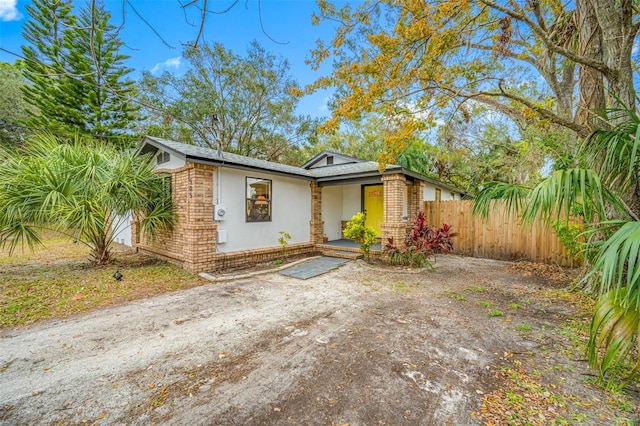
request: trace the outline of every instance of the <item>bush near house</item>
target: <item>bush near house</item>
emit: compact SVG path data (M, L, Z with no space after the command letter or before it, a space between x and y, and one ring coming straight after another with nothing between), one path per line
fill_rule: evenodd
M364 213L360 212L353 216L346 226L343 234L345 238L352 240L360 244L360 250L368 257L372 245L376 243L376 234L373 228L365 226L365 217Z
M426 223L424 212L421 209L417 214L415 220L405 238L403 249L396 246L393 237L387 239L384 251L388 256L388 263L397 265L430 266L429 257L439 253L445 253L453 250L453 243L452 238L460 234L451 231L451 227L445 224L440 228L436 228Z

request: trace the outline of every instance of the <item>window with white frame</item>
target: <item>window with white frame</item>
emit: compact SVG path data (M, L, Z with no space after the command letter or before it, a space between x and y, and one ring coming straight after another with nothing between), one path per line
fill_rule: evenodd
M246 222L266 222L271 221L272 203L271 191L272 185L272 181L268 179L262 179L258 178L246 177Z

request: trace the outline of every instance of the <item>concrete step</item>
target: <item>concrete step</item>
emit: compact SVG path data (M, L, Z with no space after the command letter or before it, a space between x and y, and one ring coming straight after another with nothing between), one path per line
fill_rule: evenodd
M329 257L341 258L345 259L349 259L353 260L363 258L363 254L360 252L355 252L336 250L325 250L327 251L323 251L323 255Z

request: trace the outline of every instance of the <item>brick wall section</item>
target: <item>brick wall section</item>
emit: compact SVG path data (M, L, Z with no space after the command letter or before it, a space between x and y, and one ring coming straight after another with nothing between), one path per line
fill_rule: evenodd
M265 262L278 259L285 259L281 247L266 248L218 254L215 257L215 264L207 271L212 272L221 271L226 269L249 266L253 264ZM287 256L308 255L314 254L318 251L315 245L310 243L301 243L299 244L289 244L286 249Z
M310 242L313 244L323 243L324 227L324 223L322 220L322 216L321 212L322 208L322 191L320 186L315 182L310 182L311 194L311 210L310 233Z
M384 220L381 226L382 234L382 244L384 245L389 237L393 237L396 243L403 241L406 231L406 224L402 221L403 211L403 192L406 182L405 176L401 174L382 175L382 179L384 190Z
M189 163L182 168L173 170L158 170L172 174L172 197L177 217L173 231L161 233L153 241L143 236L140 237L138 246L145 251L154 253L181 263L183 268L191 272L199 272L211 270L216 256L216 240L217 226L213 221L213 178L214 166Z
M413 184L408 187L408 207L407 211L408 219L408 223L412 223L415 219L418 210L423 209L424 199L424 192L425 182L417 180Z

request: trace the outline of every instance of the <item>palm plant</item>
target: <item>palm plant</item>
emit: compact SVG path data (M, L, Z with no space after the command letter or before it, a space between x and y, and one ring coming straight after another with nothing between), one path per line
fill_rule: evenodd
M0 247L8 246L11 253L19 245L33 247L41 242L38 234L45 230L52 230L66 234L89 248L93 261L97 264L109 263L114 236L113 230L124 224L128 212L134 212L142 217L140 224L144 233L152 236L162 229L171 229L173 221L173 212L169 192L164 190L164 175L155 173L153 163L150 158L137 155L133 152L120 152L110 147L77 138L71 141L62 141L49 134L42 134L34 137L19 151L5 154L0 163Z
M538 217L548 222L555 220L569 220L570 216L581 216L585 229L581 236L586 237L586 250L589 255L589 269L581 281L586 289L595 293L598 299L590 328L590 337L587 349L590 365L599 370L601 379L608 377L609 385L620 378L635 379L640 369L638 353L640 330L640 227L638 201L640 197L640 120L634 111L618 109L617 122L623 122L610 130L595 131L585 142L580 152L585 162L585 167L556 171L532 188L527 188L495 182L486 184L475 200L473 213L486 217L497 199L505 202L510 213L520 215L525 224ZM619 367L627 365L628 369L621 374Z

